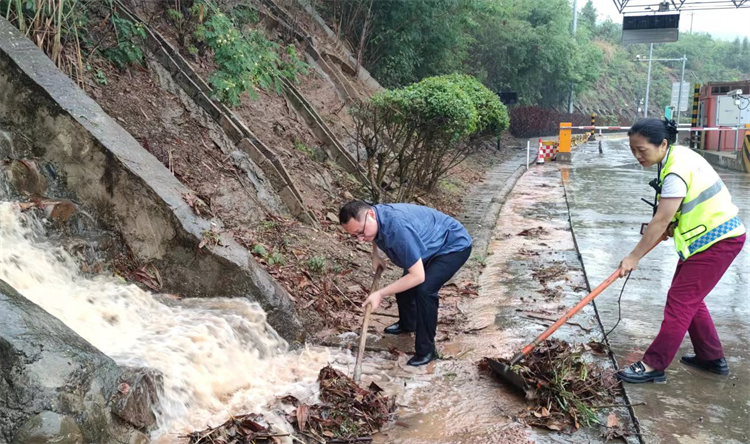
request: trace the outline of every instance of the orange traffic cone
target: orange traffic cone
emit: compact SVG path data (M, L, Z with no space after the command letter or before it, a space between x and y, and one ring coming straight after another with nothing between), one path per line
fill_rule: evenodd
M544 164L545 160L544 156L543 151L542 139L539 139L539 143L538 154L536 164Z

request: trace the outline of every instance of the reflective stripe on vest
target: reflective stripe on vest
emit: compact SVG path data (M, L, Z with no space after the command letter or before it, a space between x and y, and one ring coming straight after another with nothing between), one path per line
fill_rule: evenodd
M677 226L674 232L675 248L681 259L685 260L694 254L705 250L717 242L726 238L738 236L745 232L744 227L737 216L738 210L732 201L728 190L718 175L702 156L684 147L671 146L665 164L660 173L661 185L668 174L678 175L687 185L687 193L675 215Z
M705 201L711 198L720 192L725 186L722 180L718 179L713 185L702 192L694 199L689 202L683 204L680 210L681 214L685 214L693 210L696 206Z
M691 254L697 251L703 247L719 239L742 225L739 217L735 217L713 229L701 236L688 247Z

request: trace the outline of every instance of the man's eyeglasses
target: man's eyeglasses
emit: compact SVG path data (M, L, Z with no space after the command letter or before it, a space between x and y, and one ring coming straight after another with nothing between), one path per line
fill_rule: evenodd
M352 238L354 238L358 239L365 236L365 233L367 221L367 215L365 215L365 222L364 222L362 230L357 233L352 235Z

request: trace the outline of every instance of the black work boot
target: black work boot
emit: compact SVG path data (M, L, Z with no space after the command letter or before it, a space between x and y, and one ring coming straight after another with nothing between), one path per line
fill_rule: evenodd
M642 362L639 361L626 368L621 370L616 373L617 378L623 381L631 383L644 383L652 381L656 383L666 383L666 377L663 371L654 370L647 372Z
M390 326L384 329L384 333L389 334L397 335L414 332L411 330L407 330L403 328L402 327L398 321Z
M729 370L725 357L713 360L700 360L693 354L683 356L680 360L680 362L686 365L720 375L729 375Z
M407 365L414 366L421 366L425 365L434 360L437 359L438 355L436 351L434 350L424 355L415 354L413 357L408 360Z

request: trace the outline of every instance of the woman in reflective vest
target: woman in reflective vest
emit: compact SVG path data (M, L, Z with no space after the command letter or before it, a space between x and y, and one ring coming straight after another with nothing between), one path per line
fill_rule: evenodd
M658 206L641 240L632 252L621 261L619 268L620 277L626 276L637 267L639 261L646 253L665 233L673 237L679 260L667 297L664 313L664 319L659 332L641 360L618 372L618 378L631 383L666 382L664 371L674 358L686 333L690 334L695 354L681 357L682 364L723 375L728 374L728 368L716 330L703 300L715 286L744 246L745 229L738 216L738 208L732 203L730 194L718 175L703 157L689 149L675 145L677 128L673 121L645 119L633 125L628 133L632 153L643 167L657 165L658 175L657 198Z

